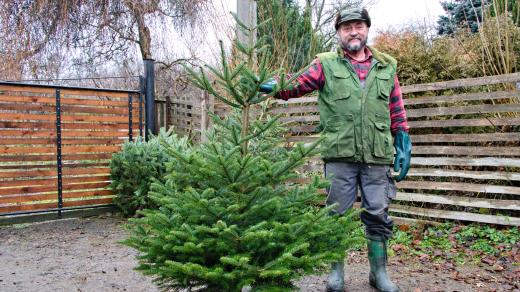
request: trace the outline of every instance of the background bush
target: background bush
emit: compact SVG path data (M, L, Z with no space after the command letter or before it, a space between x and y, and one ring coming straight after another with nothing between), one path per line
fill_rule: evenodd
M176 149L187 151L189 147L187 137L178 138L171 128L168 132L162 129L157 136L153 136L147 143L140 136L136 141L124 143L121 151L113 155L110 164L112 181L110 187L116 195L114 202L125 216L134 216L138 210L155 207L148 195L151 183L156 180L162 182L166 181L164 177L168 165L175 167L175 161L164 149L159 140L163 140Z

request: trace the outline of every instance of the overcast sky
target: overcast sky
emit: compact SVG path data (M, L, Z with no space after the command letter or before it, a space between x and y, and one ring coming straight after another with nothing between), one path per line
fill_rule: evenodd
M440 0L375 0L374 3L370 8L369 13L372 19L372 26L371 31L372 33L390 28L399 29L408 26L413 23L417 24L418 23L429 26L435 26L439 15L445 14L440 4Z
M438 16L444 14L444 12L440 4L440 0L370 0L369 13L372 19L372 27L371 32L375 33L375 32L388 29L388 28L399 29L404 27L413 23L420 23L429 26L435 26ZM237 0L221 0L224 6L232 11L236 11L236 6Z

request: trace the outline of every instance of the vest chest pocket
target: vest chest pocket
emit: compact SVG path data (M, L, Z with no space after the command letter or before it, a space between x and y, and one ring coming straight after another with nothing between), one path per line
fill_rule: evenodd
M350 89L352 85L352 79L349 73L347 72L339 71L333 73L333 81L332 79L333 84L332 88L333 92L332 92L335 101L340 102L341 100L345 100L349 98L351 94Z
M376 75L376 83L378 95L379 98L388 101L393 85L393 81L392 83L390 79L391 78L390 74L386 72L381 72Z
M389 128L387 124L382 122L375 122L374 126L373 147L373 156L381 158L385 158L389 155L392 150L391 139L391 134Z

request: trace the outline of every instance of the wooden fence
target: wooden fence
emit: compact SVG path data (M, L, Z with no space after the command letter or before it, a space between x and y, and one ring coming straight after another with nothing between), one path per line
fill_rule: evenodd
M0 214L8 214L23 213L107 204L112 202L113 194L107 188L109 181L109 162L112 154L120 150L122 143L141 134L140 127L142 119L139 92L31 85L0 82Z
M402 220L425 220L446 219L520 226L520 73L505 75L408 86L402 87L409 120L411 138L413 143L412 164L407 179L397 184L399 191L391 207L391 215ZM304 97L285 101L275 101L271 111L275 114L283 114L282 121L288 124L289 131L287 139L288 143L313 141L320 135L315 132L319 117L316 97ZM320 173L323 167L320 159L312 159L304 169Z

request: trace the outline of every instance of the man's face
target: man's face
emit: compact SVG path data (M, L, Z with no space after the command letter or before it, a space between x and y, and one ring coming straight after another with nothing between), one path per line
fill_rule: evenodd
M341 45L343 49L347 50L347 52L355 53L365 48L367 42L369 29L367 25L364 21L355 20L346 22L340 25L337 32L339 36Z

